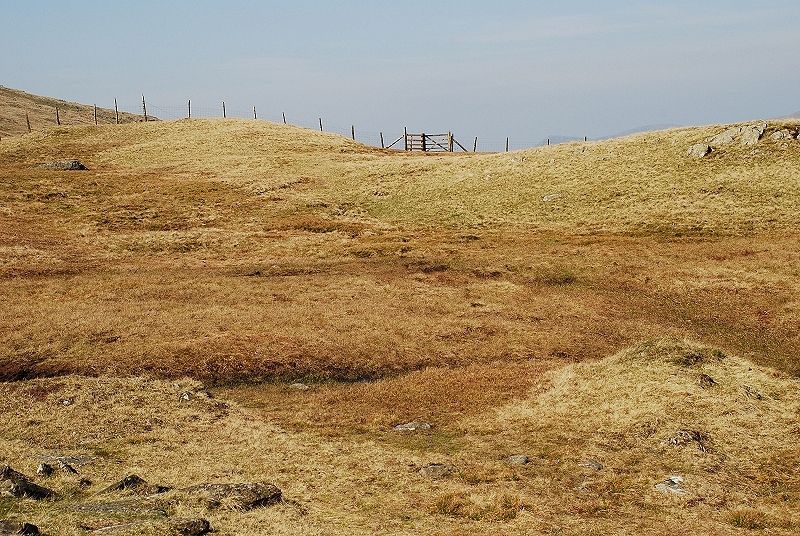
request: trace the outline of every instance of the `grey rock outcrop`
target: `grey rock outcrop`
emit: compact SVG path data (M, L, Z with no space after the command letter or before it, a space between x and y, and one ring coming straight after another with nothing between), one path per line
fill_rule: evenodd
M451 475L456 470L453 466L448 464L432 463L419 468L419 474L428 478L436 480L445 478Z
M171 489L165 486L148 484L144 479L134 474L126 476L119 481L114 483L106 488L101 493L106 494L121 491L132 491L140 495L153 495L167 492Z
M38 485L30 481L28 477L16 471L6 464L0 472L0 495L8 495L19 498L30 498L36 500L48 499L56 496L56 492L47 488Z
M202 536L211 532L211 527L208 520L200 518L176 518L170 520L168 524L172 534L183 536Z
M762 137L767 126L766 122L760 122L743 127L741 135L741 146L751 146L756 144Z
M655 489L660 492L666 494L682 495L686 493L685 489L683 487L684 480L683 476L673 475L667 478L663 481L655 485Z
M791 131L784 129L779 131L774 132L770 137L771 140L776 141L791 140L795 138Z
M511 465L523 466L529 464L529 457L526 455L519 454L517 455L512 455L507 458L507 462Z
M688 149L687 156L694 158L702 158L706 156L712 152L712 147L707 144L695 144Z
M733 143L737 137L742 133L742 127L731 127L709 139L709 143L713 146L727 145Z
M37 526L29 523L4 520L0 520L0 536L9 536L13 535L20 536L38 536L41 534Z
M421 422L416 421L397 425L392 428L396 431L408 431L429 430L432 428L432 424L425 422Z
M198 500L207 507L213 509L219 508L244 511L272 505L278 503L282 500L282 493L280 489L271 483L261 482L249 483L219 484L206 483L182 489L182 492Z

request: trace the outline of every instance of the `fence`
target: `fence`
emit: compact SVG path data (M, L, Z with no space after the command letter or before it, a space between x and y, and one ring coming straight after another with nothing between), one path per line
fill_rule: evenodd
M435 152L500 152L546 145L550 145L550 140L514 139L509 137L499 138L472 136L459 138L473 142L464 144L450 132L443 134L409 133L406 127L398 138L394 139L397 131L385 131L389 135L384 137L384 131L376 131L359 129L353 124L330 123L321 117L295 117L284 112L275 113L274 109L262 114L258 106L244 107L230 104L224 101L212 106L196 103L189 100L183 105L161 105L148 102L143 95L140 103L119 103L115 98L113 112L117 123L122 122L122 114L126 115L124 123L130 121L130 115L135 114L145 120L149 118L168 120L188 118L244 118L256 120L265 120L343 135L366 145L396 150ZM55 123L61 123L58 109L54 110ZM96 124L98 108L94 105L94 119ZM560 137L559 142L568 141Z

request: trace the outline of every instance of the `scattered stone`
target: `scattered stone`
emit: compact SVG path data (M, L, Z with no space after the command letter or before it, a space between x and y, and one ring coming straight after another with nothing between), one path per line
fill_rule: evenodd
M527 465L529 462L529 458L527 455L523 455L512 455L507 458L507 462L512 465L516 465L521 466Z
M596 471L600 471L604 469L604 465L598 461L590 458L585 460L581 462L580 466Z
M54 464L60 465L61 463L68 464L74 467L80 467L94 462L98 457L94 456L74 455L76 456L40 456L39 461L43 463Z
M38 168L50 170L67 171L85 170L89 169L85 165L78 160L58 160L56 161L39 164Z
M671 494L682 495L686 493L683 487L684 478L681 476L674 475L670 476L662 482L655 485L655 489L660 492L666 494Z
M432 427L431 423L424 422L419 422L416 421L397 425L392 428L396 431L407 431L430 430Z
M74 404L75 399L71 397L72 398L68 398L60 400L61 405L66 406L70 406Z
M718 384L710 375L704 374L700 374L698 378L698 382L701 388L705 389L710 388Z
M193 397L193 393L186 391L188 392L184 392L179 395L179 402L186 402L190 401Z
M73 467L69 464L63 461L59 461L59 468L63 471L70 474L78 474L78 471Z
M101 493L111 493L119 491L132 491L141 495L153 495L167 492L171 489L165 486L157 485L150 485L143 479L137 475L133 474L127 476L103 490Z
M9 536L13 535L30 536L38 536L41 534L37 526L24 522L20 522L5 520L0 520L0 536Z
M795 138L791 131L785 129L775 132L770 136L771 140L775 141L790 140Z
M551 194L549 194L542 197L540 201L547 203L554 201L561 198L561 194L555 193Z
M305 384L300 382L296 382L289 385L289 388L296 390L301 390L303 391L308 390L311 388L309 386Z
M676 446L686 446L694 444L701 452L709 452L709 438L701 432L696 430L681 429L676 432L676 435L666 440L666 444Z
M756 144L762 137L767 126L766 122L761 122L743 127L741 135L741 146L751 146Z
M202 536L211 532L211 527L208 520L200 518L176 518L169 521L169 527L173 533L183 536Z
M706 156L712 152L712 147L706 144L695 144L688 149L687 156L694 158L702 158Z
M38 476L48 477L52 475L55 469L50 465L46 463L40 463L37 468L36 472Z
M162 500L151 497L140 498L140 497L104 502L86 502L77 504L73 506L74 511L100 515L106 518L110 513L113 517L122 518L138 518L159 519L167 517L167 510L169 506L167 502Z
M752 398L758 400L764 400L764 395L760 392L751 386L745 385L743 389L745 394L748 398Z
M282 498L282 491L273 484L264 482L254 483L218 484L206 483L183 489L184 493L196 497L209 508L214 509L220 508L244 511L256 508L269 506L280 502Z
M419 474L428 478L435 479L442 479L448 477L453 473L455 468L451 465L438 463L433 463L424 466L419 469Z
M85 478L81 478L78 483L78 486L83 489L85 489L91 487L92 483L93 482L89 479Z
M14 497L20 498L24 497L39 500L55 497L56 493L52 490L38 485L32 482L24 475L14 470L9 465L4 465L0 474L0 494L10 495Z

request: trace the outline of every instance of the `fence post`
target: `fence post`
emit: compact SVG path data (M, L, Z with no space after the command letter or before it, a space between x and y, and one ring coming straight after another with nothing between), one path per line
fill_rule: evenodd
M422 136L422 150L423 152L427 152L426 139L426 135L423 131Z
M29 134L31 132L32 132L31 126L29 118L28 112L26 112L26 121Z
M508 152L509 150L509 139L507 136L506 140L506 144L505 151Z
M449 152L453 152L454 151L453 142L453 136L452 132L448 132L448 144Z
M323 119L319 118L319 123L320 131L323 132L323 125L322 120Z
M188 114L187 118L191 118L191 99L189 99L188 102Z
M254 119L257 119L256 107L254 105L253 110Z
M381 148L384 149L385 147L383 134L381 131L380 134Z
M56 117L57 125L61 126L60 125L60 118L59 111L58 107L55 107L56 115Z
M146 103L144 95L142 95L142 101L143 109L144 121L146 122L148 121L147 116Z
M223 100L222 103L223 118L226 118L226 110L225 103Z
M586 136L584 136L584 142L587 142L588 141L588 137Z
M115 124L119 124L119 114L118 109L117 100L115 97L114 101L115 111Z
M408 138L407 127L404 127L404 150L407 151L408 151Z
M286 119L285 112L282 112L283 122L286 126L287 122Z
M478 137L476 136L474 139L473 152L476 152L477 148Z
M547 146L550 146L550 140L551 139L547 138Z
M94 108L94 120L96 127L98 123L97 114L97 107L95 103Z
M354 141L355 141L355 136L354 125L351 125L351 136Z

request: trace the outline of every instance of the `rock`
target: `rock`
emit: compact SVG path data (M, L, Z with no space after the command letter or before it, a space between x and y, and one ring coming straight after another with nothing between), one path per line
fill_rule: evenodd
M590 458L585 460L581 462L580 466L596 471L600 471L604 469L604 465L598 461Z
M64 171L87 170L88 168L82 163L78 160L59 160L51 162L39 164L39 168L43 169Z
M710 375L704 374L700 374L698 378L698 382L701 388L705 389L710 388L718 384Z
M78 471L73 467L69 464L64 462L65 461L59 461L59 468L64 472L71 474L78 474Z
M770 137L771 140L776 141L789 140L794 139L793 134L788 130L784 129L779 131L774 132Z
M751 146L756 144L761 138L767 126L766 122L761 122L743 127L741 135L741 146Z
M188 392L184 392L179 395L179 402L186 402L190 401L193 397L193 393L186 391Z
M713 146L726 145L731 143L741 134L743 127L732 127L727 129L721 133L709 139L709 143Z
M554 201L561 198L561 194L555 193L551 194L549 194L542 197L540 201L547 203Z
M289 385L289 388L297 390L301 390L305 391L310 389L310 387L303 383L297 382Z
M282 493L280 489L271 483L261 482L253 483L217 484L207 483L194 486L180 490L185 493L198 499L209 508L214 509L221 508L235 510L249 510L259 507L269 506L282 501Z
M55 469L50 465L46 463L40 463L36 471L37 475L45 477L48 477L52 475Z
M143 479L137 475L133 474L124 477L124 478L101 491L101 493L111 493L119 491L132 491L141 495L153 495L167 492L171 489L165 486L157 485L150 485Z
M38 485L32 482L24 475L14 470L9 465L4 465L0 474L0 494L5 494L20 498L24 497L39 500L55 497L56 495L55 491L49 489Z
M60 467L62 463L67 464L73 467L80 467L92 463L97 459L96 456L88 456L76 455L74 456L41 456L39 459L40 462L50 464L58 464Z
M452 465L437 463L433 463L424 466L419 469L419 474L428 478L435 479L440 479L448 477L453 473L455 469Z
M208 520L200 518L176 518L171 520L168 524L173 533L183 536L201 536L211 532L211 527Z
M709 452L709 438L701 432L696 430L681 429L676 432L676 435L666 440L666 444L674 446L688 446L693 444L697 446L698 450L705 452Z
M397 425L392 428L396 431L407 431L430 430L432 427L431 423L424 422L419 422L416 421Z
M0 536L22 535L23 536L38 536L41 534L38 527L29 523L4 520L0 520Z
M523 455L512 455L507 458L507 462L512 465L516 465L521 466L529 464L529 458L527 455Z
M61 405L66 406L70 406L74 404L74 398L68 398L60 400Z
M674 475L670 476L662 482L655 485L655 489L660 492L666 494L671 494L682 495L686 493L683 487L684 478L681 476Z
M93 482L89 479L85 478L81 478L78 483L78 486L83 489L85 489L91 487L92 483Z
M687 156L694 158L702 158L706 156L712 152L712 147L706 144L695 144L688 149Z

